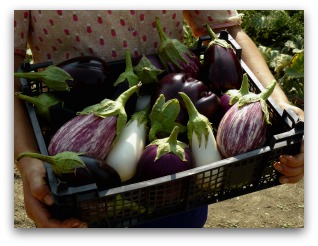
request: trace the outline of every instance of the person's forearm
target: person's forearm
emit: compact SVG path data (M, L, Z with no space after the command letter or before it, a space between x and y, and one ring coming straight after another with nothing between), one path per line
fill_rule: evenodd
M34 152L38 151L38 149L34 134L30 120L25 107L24 101L14 96L14 159L22 152L29 151ZM14 62L15 68L15 72L23 60L24 59L20 56L15 55ZM20 84L19 79L15 79L14 83L14 92L20 91ZM21 159L17 165L20 170L23 164Z
M227 29L228 31L241 47L242 49L242 59L251 70L257 78L265 88L271 84L274 79L274 77L268 67L265 61L254 42L250 38L239 26L235 26ZM273 99L278 103L278 105L282 106L289 103L288 99L283 91L278 84L272 94Z

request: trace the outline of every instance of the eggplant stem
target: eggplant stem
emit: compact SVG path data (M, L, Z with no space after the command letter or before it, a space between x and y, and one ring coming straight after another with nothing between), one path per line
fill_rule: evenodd
M40 154L41 153L26 152L21 153L17 158L16 161L17 162L22 159L22 158L27 157L38 159L44 161L53 165L55 164L54 161L53 157Z
M217 35L216 35L208 24L203 25L205 26L208 32L208 33L212 39L213 40L218 39Z
M136 85L131 87L127 90L122 93L115 101L121 103L123 105L125 105L127 101L133 93L137 92L142 85L141 81Z
M169 137L168 138L168 144L169 142L172 146L177 145L178 140L179 128L178 126L175 126L172 131Z
M189 97L184 93L183 92L179 92L179 94L182 98L184 102L188 112L189 116L190 119L193 120L197 117L198 117L199 113Z
M155 17L155 22L159 35L161 42L162 42L168 39L168 38L164 31L160 22L159 17Z
M43 76L42 76L41 72L16 72L15 74L14 72L14 77L17 78L31 79L38 80L42 79Z
M23 94L20 92L16 92L15 95L16 96L20 99L24 100L36 106L37 106L41 105L41 101L38 98L30 96Z
M185 93L181 92L179 92L179 94L183 100L186 106L189 115L189 119L187 124L188 134L187 134L190 146L192 145L192 137L194 133L196 134L200 144L201 144L202 140L201 141L202 136L204 136L206 141L205 142L206 146L208 141L209 136L212 132L212 126L208 118L203 115L199 112L198 111L195 106L192 102L190 98Z
M247 73L243 74L243 79L242 84L240 90L241 94L244 95L248 94L249 93L248 80L247 74L245 74Z
M126 49L125 54L125 58L126 66L125 71L128 72L133 72L133 69L132 62L129 49Z
M278 81L274 80L273 81L259 96L261 99L266 100L267 100L274 90L277 82Z

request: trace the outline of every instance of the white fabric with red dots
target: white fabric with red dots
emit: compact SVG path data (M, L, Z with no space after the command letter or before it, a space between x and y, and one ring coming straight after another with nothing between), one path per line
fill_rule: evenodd
M183 11L179 10L102 10L87 11L83 10L76 11L68 10L37 10L27 11L19 10L14 12L14 44L15 54L24 55L28 44L31 48L35 62L42 62L51 60L55 63L74 57L86 55L97 56L107 61L123 59L125 54L125 50L128 48L133 56L138 56L144 54L155 54L160 43L159 36L155 24L155 17L158 16L165 32L169 37L183 40ZM197 11L189 11L191 18L196 25L203 25L208 22L212 27L232 26L230 25L240 24L241 16L235 11L211 11L207 10Z

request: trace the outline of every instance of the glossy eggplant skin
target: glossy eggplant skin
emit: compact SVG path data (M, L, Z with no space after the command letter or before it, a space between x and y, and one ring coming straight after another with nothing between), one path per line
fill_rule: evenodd
M73 173L62 174L58 178L63 182L67 183L67 185L73 187L85 185L93 183L97 183L96 184L99 190L103 190L118 187L121 185L121 180L119 174L115 170L115 169L108 165L104 162L93 158L88 156L80 156L85 165L88 169L82 168L76 168Z
M179 157L172 153L167 153L159 158L160 159L154 160L157 154L158 146L154 145L150 145L145 148L138 162L137 167L136 176L138 180L143 181L161 177L168 175L174 174L183 171L188 170L192 168L192 159L190 151L188 148L185 148L185 157L186 161L182 161Z
M208 88L219 96L223 93L230 89L239 89L241 85L243 77L243 70L239 60L234 52L233 48L228 48L222 47L216 44L212 44L214 45L209 45L204 54L204 59L202 69L201 78L204 83L208 86Z
M166 101L176 97L179 101L180 105L180 112L178 116L176 121L181 124L186 125L188 120L188 114L184 103L179 94L179 92L183 92L189 96L192 101L199 112L204 115L208 118L213 121L213 117L220 108L220 100L218 96L209 90L203 82L193 78L188 75L184 73L170 73L161 79L158 84L156 99L162 93L165 97Z
M70 86L71 90L68 92L58 92L58 96L64 101L66 107L76 112L79 111L88 106L98 103L105 98L109 98L113 91L113 85L111 81L109 81L109 71L107 63L103 60L97 57L89 56L81 56L70 59L64 61L56 65L64 70L69 73L72 77L74 81L68 81L68 85Z
M267 124L264 119L264 114L262 110L261 103L259 102L250 103L242 106L238 106L238 101L226 112L222 119L218 128L216 140L217 142L218 148L223 157L226 158L247 152L258 148L262 146L266 139Z

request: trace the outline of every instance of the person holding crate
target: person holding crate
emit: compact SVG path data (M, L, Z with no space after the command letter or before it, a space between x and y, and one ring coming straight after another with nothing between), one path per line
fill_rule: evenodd
M133 56L138 56L144 54L155 54L160 40L154 22L155 15L159 17L167 35L172 38L183 40L183 19L188 23L195 37L206 35L205 23L209 24L216 33L225 28L243 49L242 58L263 85L266 88L274 78L254 43L241 28L242 15L232 10L223 11L197 10L186 11L160 10L149 11L145 10L115 11L110 10L100 11L77 11L53 10L45 11L37 10L27 11L20 10L14 12L14 56L15 72L26 56L27 46L31 49L34 62L44 62L50 60L55 64L74 57L84 55L97 56L107 61L123 59L127 48L131 50ZM34 221L37 227L86 227L86 223L74 218L59 221L52 217L47 207L53 204L53 199L45 182L46 173L42 162L35 159L25 158L15 163L21 174L23 184L25 208L28 216ZM22 152L37 152L38 148L32 128L27 113L21 100L15 98L14 106L15 152L15 158ZM283 154L274 165L275 169L282 173L280 183L295 183L301 180L304 174L304 146L302 142L299 154L292 156ZM301 109L291 105L281 88L277 85L272 95L273 98L282 109L291 108L300 119L304 120L304 113ZM191 223L196 224L192 227L203 227L207 217L207 206L199 211L198 224L193 217L197 214L183 216L183 220L189 220L180 222L191 227ZM16 91L20 91L20 82L16 78L14 87ZM148 226L156 227L155 223ZM179 225L170 225L171 227Z

